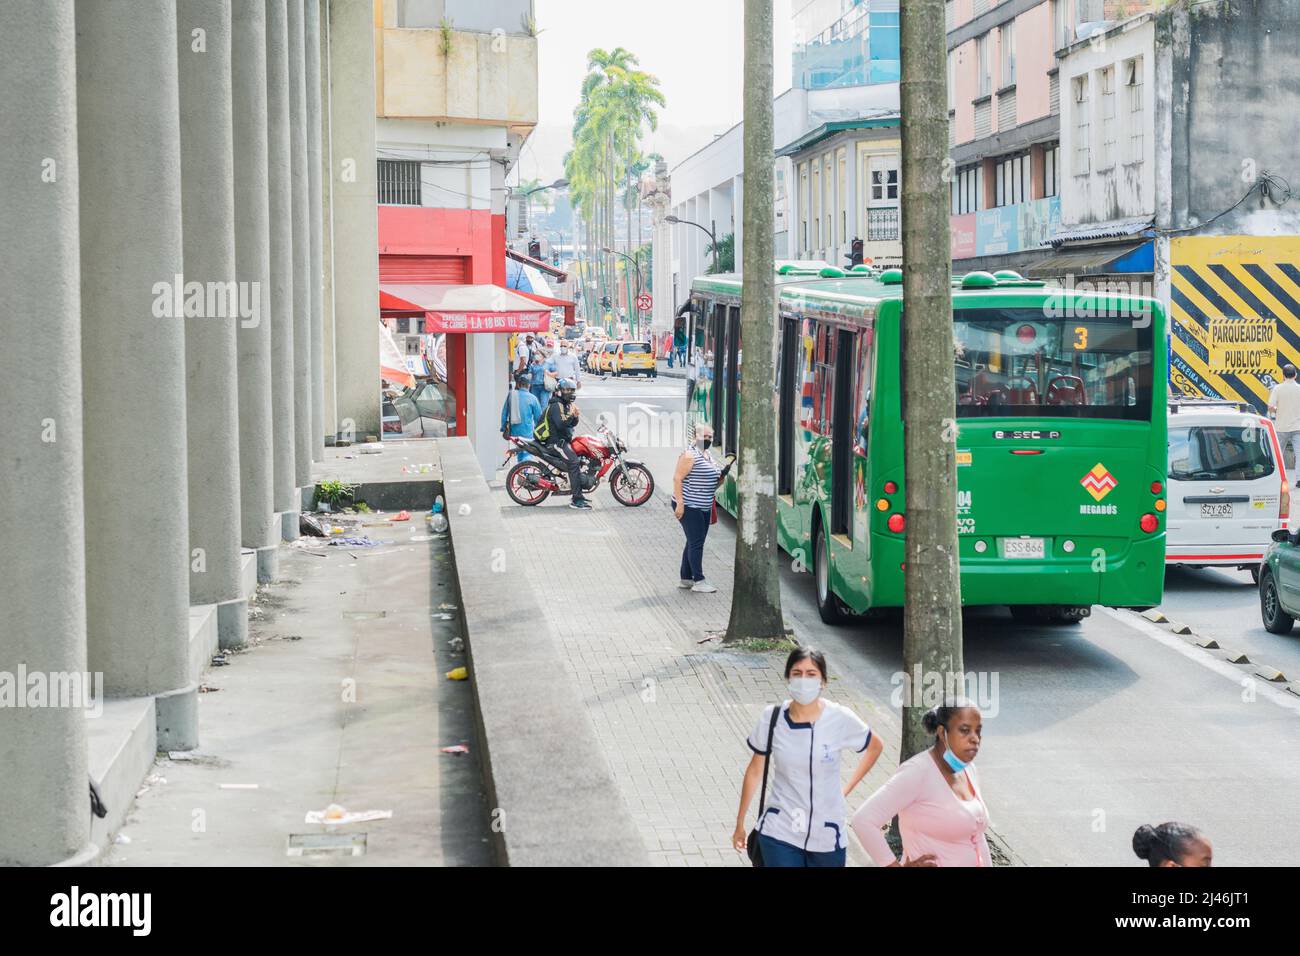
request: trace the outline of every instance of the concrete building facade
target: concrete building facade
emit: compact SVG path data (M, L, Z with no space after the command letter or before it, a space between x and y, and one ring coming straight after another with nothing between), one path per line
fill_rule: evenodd
M191 750L201 741L197 679L213 652L245 642L248 594L276 574L275 547L297 519L312 460L327 438L313 422L330 420L319 396L326 378L367 384L345 400L336 417L378 418L377 304L364 319L364 348L326 350L323 284L354 291L368 270L371 299L377 299L377 249L372 191L369 247L357 233L346 235L348 257L327 269L325 223L339 223L309 175L314 159L339 154L337 139L373 173L373 80L324 99L331 67L357 49L373 71L374 37L369 0L55 0L0 8L0 80L16 103L0 117L0 276L16 319L0 331L0 390L10 417L0 474L11 489L2 518L14 539L1 560L8 587L0 662L0 865L87 862L121 822L157 750ZM355 163L330 170L334 194L353 183ZM351 95L367 105L360 128L338 105ZM277 451L288 449L287 470L277 475ZM320 127L312 121L312 89L320 101ZM319 268L312 223L321 222ZM295 211L289 180L301 174ZM334 143L321 141L327 114ZM289 339L297 308L300 334Z

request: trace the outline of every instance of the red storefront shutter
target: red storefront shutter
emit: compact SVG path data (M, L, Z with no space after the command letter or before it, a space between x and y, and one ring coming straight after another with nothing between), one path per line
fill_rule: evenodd
M468 258L461 256L426 256L381 254L379 258L380 282L409 283L466 284L468 280Z

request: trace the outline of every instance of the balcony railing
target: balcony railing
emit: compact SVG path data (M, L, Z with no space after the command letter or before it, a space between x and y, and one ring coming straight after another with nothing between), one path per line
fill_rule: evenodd
M900 237L900 214L897 208L868 209L867 222L867 240L871 242L884 241L897 241Z

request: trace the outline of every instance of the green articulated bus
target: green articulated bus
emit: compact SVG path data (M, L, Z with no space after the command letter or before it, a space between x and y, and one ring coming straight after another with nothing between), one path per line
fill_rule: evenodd
M1149 298L1048 288L1010 272L978 272L953 279L957 503L962 600L966 606L1008 605L1016 618L1078 622L1093 606L1150 607L1161 601L1165 560L1166 405L1162 389L1167 375L1166 317L1158 302ZM779 541L814 573L820 616L829 623L904 603L905 489L901 270L839 269L786 263L776 270L779 322L775 391ZM712 275L692 283L691 345L702 350L702 371L689 403L696 418L713 424L718 454L736 454L739 434L738 382L744 370L740 326L741 275ZM718 491L718 504L735 515L737 492L735 471Z

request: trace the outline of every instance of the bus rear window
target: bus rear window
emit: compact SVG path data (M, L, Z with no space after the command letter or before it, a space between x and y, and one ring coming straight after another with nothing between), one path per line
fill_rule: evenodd
M1152 332L1150 322L1136 324L1131 314L1116 318L1057 318L1042 309L959 309L954 311L954 341L956 372L956 404L958 417L1096 418L1150 420L1152 404Z
M1222 481L1259 479L1273 474L1274 466L1267 431L1263 428L1235 426L1191 426L1169 429L1169 479L1181 481Z

